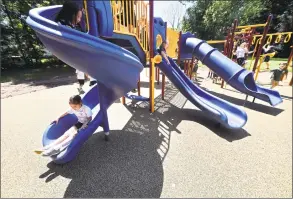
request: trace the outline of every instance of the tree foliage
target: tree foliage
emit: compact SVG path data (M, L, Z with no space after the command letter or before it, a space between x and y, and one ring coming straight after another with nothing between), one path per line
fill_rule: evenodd
M20 66L31 67L37 67L40 63L40 59L44 53L44 49L40 41L36 36L34 31L26 24L26 19L31 8L38 7L53 5L60 4L64 2L60 0L47 1L45 0L24 0L18 1L2 0L0 9L1 15L0 19L1 31L1 68L5 70L6 69L10 69L17 66L13 61L12 57L16 57L18 56L24 61L24 65Z

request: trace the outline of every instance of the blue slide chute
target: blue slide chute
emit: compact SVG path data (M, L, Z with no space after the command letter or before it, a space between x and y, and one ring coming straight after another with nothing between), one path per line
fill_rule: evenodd
M202 63L208 67L223 79L230 85L237 90L241 92L259 99L264 101L270 103L270 105L275 106L279 104L283 101L278 91L277 91L260 86L256 84L253 77L253 73L240 66L225 56L220 52L216 49L212 47L204 41L196 38L188 38L186 41L186 51L188 50L193 53L196 57L200 59Z

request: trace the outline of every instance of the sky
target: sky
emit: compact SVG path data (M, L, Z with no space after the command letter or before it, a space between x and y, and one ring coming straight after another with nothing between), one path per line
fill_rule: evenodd
M168 27L172 26L171 25L168 21L169 19L170 21L172 17L170 11L168 14L168 9L172 7L175 7L179 9L182 14L181 13L181 18L185 15L186 11L186 10L190 5L190 3L185 6L178 1L154 1L154 17L160 17L165 21L168 23Z

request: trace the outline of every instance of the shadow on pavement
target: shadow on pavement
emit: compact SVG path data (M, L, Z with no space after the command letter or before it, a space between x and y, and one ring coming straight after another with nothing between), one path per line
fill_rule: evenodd
M84 144L76 159L71 162L64 165L57 165L51 162L47 165L49 170L42 174L39 178L44 178L48 183L58 176L62 176L66 178L72 179L64 195L65 198L74 198L78 197L89 198L108 197L112 198L116 197L125 198L142 197L147 198L160 197L163 185L164 173L162 164L170 148L170 142L172 133L182 133L176 128L182 120L189 120L205 126L220 137L230 142L242 139L251 135L243 129L235 130L229 130L215 127L216 122L212 121L205 117L201 111L190 109L181 109L186 102L185 98L179 96L180 102L173 99L178 97L179 94L177 89L166 87L165 101L161 101L161 96L158 96L155 101L156 109L155 113L150 113L148 103L133 104L125 107L132 113L132 116L122 130L112 130L110 136L110 141L106 143L103 139L103 133L96 133Z
M283 112L285 110L274 107L269 106L269 103L268 106L261 104L256 103L256 101L259 99L255 99L255 102L245 101L245 94L243 99L240 99L226 95L214 92L209 90L208 92L220 98L230 102L237 105L242 106L249 109L264 113L269 115L276 116ZM203 89L207 90L204 88L203 88ZM227 90L229 90L228 88Z

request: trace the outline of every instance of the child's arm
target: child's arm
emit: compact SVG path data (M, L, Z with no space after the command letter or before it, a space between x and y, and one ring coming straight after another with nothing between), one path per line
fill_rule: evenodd
M86 128L88 123L91 122L92 118L92 113L91 109L87 108L86 107L87 120L88 121L84 123L81 128L82 129Z
M169 59L168 58L165 52L163 51L161 51L162 56L166 59L167 63L170 65Z
M263 49L266 53L270 48L270 46L265 47L266 45L270 45L269 44L265 44L263 47Z
M58 124L59 119L67 115L69 113L67 112L63 114L53 122L57 122L55 123Z
M86 122L82 125L81 129L83 129L87 128L88 123L90 123L92 119L92 116L91 116L87 118L87 122Z

